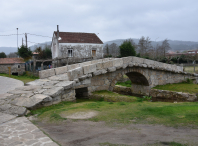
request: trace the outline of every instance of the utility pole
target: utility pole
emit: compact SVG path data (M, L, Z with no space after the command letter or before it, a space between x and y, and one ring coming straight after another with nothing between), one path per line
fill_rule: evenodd
M18 28L16 28L17 30L17 50L18 48Z
M27 47L27 33L25 33L25 37L26 43L26 49Z
M22 47L23 45L23 37L22 39Z
M18 51L18 28L16 28L17 30L17 53ZM19 54L18 57L19 59Z

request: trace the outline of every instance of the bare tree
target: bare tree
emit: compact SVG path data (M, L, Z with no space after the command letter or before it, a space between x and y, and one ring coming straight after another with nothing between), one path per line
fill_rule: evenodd
M150 58L154 59L156 56L155 57L156 51L153 47L153 49L149 49L147 53Z
M145 48L144 50L145 46L145 38L146 37L142 36L139 41L138 46L140 55L143 56L144 54L144 52Z
M104 52L102 52L106 55L109 55L109 45L107 43L104 47Z
M17 52L12 52L8 54L7 57L8 58L17 58L18 57Z
M156 58L160 59L161 58L163 57L163 52L162 45L158 45L158 43L156 47L155 54Z
M151 46L151 41L149 37L145 38L146 37L142 36L139 41L138 45L140 56L148 56L151 49L153 49L152 44Z
M162 43L162 49L164 57L165 57L165 56L169 49L170 50L171 49L170 44L169 44L167 39L165 39Z
M111 55L115 57L115 56L119 55L119 46L118 48L117 44L113 43L110 45L109 44L110 53Z

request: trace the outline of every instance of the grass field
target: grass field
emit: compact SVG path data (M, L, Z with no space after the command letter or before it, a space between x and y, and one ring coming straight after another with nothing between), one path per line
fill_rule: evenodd
M55 122L64 121L68 119L61 117L63 113L68 115L83 111L85 112L91 111L95 111L99 114L94 117L86 120L98 122L99 121L105 121L109 125L114 126L114 125L135 123L144 124L161 124L174 127L181 126L188 126L198 128L198 102L190 103L179 103L157 102L150 102L141 100L133 102L108 102L100 100L101 101L93 100L77 100L77 103L69 102L64 102L54 105L31 111L31 114L36 115L40 121L44 119L50 122Z
M35 81L33 80L40 79L38 77L30 76L25 75L19 76L10 75L12 76L9 78L17 79L18 80L22 80L20 81L24 82L24 84L28 82ZM0 76L9 77L9 75L7 74L0 74Z
M153 88L156 89L165 90L174 91L183 92L194 93L198 93L198 84L186 83L179 83L175 84L171 84L163 85L159 85Z

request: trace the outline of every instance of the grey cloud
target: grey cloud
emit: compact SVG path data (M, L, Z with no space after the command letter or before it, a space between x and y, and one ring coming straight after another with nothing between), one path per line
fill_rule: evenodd
M162 40L166 38L174 40L179 40L198 41L197 32L198 20L196 16L198 12L198 1L194 0L153 0L121 0L88 0L84 1L80 0L39 0L29 1L23 0L19 1L13 0L5 1L1 0L0 11L0 20L1 24L0 31L0 35L5 34L16 33L16 27L19 27L19 33L23 33L27 32L35 34L40 34L46 36L51 36L56 29L56 25L60 24L60 31L79 32L87 32L100 33L98 34L102 41L107 41L115 39L138 38L142 36L149 36L153 40L157 39ZM16 36L10 37L0 37L0 46L5 46L16 47ZM28 36L29 41L41 43L52 39L50 38ZM13 32L1 32L1 31L13 29ZM21 45L22 36L19 36L19 41Z

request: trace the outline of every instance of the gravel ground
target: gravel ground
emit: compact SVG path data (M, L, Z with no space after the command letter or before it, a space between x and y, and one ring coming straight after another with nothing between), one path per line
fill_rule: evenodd
M142 145L156 145L169 145L170 142L174 142L191 145L198 145L198 129L184 128L178 128L168 127L161 125L151 125L137 124L133 124L122 126L121 125L112 127L107 126L104 122L94 122L82 120L75 122L71 120L67 120L61 124L51 124L47 123L37 122L37 126L48 134L54 140L63 146L101 146L102 143L106 146L105 143L121 145L139 146Z

